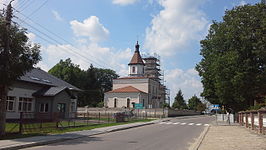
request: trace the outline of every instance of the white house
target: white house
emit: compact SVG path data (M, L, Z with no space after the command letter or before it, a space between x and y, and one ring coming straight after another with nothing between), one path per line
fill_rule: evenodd
M31 113L31 114L42 113L50 113L59 112L64 118L72 117L74 111L76 113L77 101L77 92L81 91L80 89L40 69L34 68L16 81L9 87L6 106L7 111L6 116L7 119L20 119L20 112Z

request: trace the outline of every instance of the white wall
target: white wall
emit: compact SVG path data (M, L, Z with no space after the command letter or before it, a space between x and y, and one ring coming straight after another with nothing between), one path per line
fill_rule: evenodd
M132 102L137 103L142 103L142 102L144 98L144 104L148 105L147 104L147 94L141 93L105 93L105 106L108 106L110 108L114 108L114 99L117 99L117 108L127 107L127 100L129 97L130 101L130 108L133 108L133 106Z
M128 86L132 86L144 92L148 93L148 101L151 106L151 108L157 108L161 107L161 103L164 103L164 98L159 99L157 98L153 98L156 97L161 96L160 85L161 84L157 81L147 78L143 79L115 79L113 82L113 89L115 89L122 88Z
M11 86L8 88L12 89L8 91L8 96L12 96L16 97L14 107L15 107L14 111L7 111L6 115L7 119L18 119L20 117L20 113L18 109L19 103L19 97L33 98L32 106L32 112L36 111L35 110L35 100L33 96L32 95L33 93L42 88L42 87L35 84L33 84L22 82L16 82Z

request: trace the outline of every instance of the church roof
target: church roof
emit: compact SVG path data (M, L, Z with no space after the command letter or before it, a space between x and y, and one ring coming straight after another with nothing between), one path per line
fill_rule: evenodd
M133 56L129 64L130 65L139 64L144 65L144 63L140 55L139 49L139 45L137 41L137 44L135 46L135 51Z
M126 86L126 87L115 89L111 91L107 92L108 93L147 93L145 92L144 92L132 86Z

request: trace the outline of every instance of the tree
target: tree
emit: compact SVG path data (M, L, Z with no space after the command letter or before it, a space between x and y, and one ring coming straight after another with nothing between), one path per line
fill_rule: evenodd
M85 72L78 67L80 66L73 63L72 63L70 58L69 58L64 61L65 60L60 60L60 62L58 63L47 72L71 84L77 87L82 88L83 86L84 81L85 77Z
M174 108L183 109L187 109L187 106L183 97L182 91L180 90L179 90L175 98L175 100L172 106Z
M210 102L214 104L219 104L237 111L246 109L253 104L254 99L259 95L265 95L266 81L266 40L265 36L266 28L266 5L262 4L258 4L252 5L239 6L225 12L225 16L223 17L223 21L219 22L214 21L209 30L207 37L201 41L201 54L203 58L196 67L196 69L201 77L204 89L201 95Z
M195 95L191 97L188 101L188 108L191 110L197 110L198 105L200 105L202 103L199 98Z
M6 100L8 91L8 87L16 80L23 75L28 71L32 69L34 64L36 64L41 59L40 54L40 46L36 44L31 45L27 36L26 35L26 29L24 29L15 24L11 24L12 14L12 7L10 2L7 8L6 13L0 16L0 73L0 126L0 136L5 135L6 107Z
M111 90L112 88L112 80L118 78L118 76L115 71L109 69L97 68L93 67L93 65L89 65L91 66L86 70L87 71L80 69L79 65L73 64L70 58L69 58L65 60L62 60L51 69L50 68L49 73L69 83L70 83L83 90L83 91L79 93L78 97L78 106L93 106L91 107L101 106L100 102L103 102L104 97L104 93Z

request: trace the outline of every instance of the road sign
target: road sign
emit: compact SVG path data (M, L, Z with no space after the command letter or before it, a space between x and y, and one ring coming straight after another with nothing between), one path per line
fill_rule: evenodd
M219 104L213 104L212 106L212 110L219 110L220 108Z
M143 104L141 103L135 103L135 109L143 109Z

